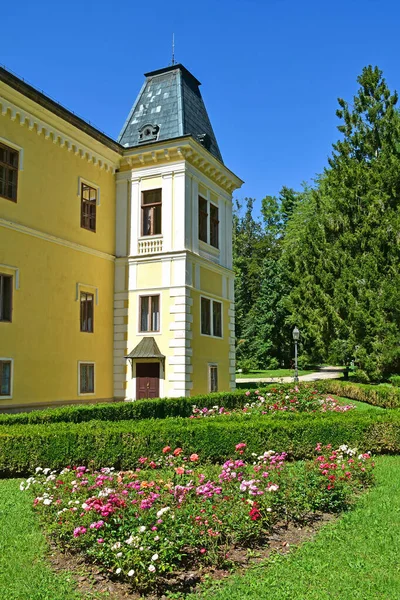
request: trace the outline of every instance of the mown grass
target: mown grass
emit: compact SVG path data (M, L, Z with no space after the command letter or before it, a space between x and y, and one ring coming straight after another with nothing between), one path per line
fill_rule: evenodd
M242 373L237 372L235 376L239 379L244 378L244 379L265 378L294 377L294 369L278 369L276 370L252 370L247 373L242 372ZM315 371L305 370L299 370L297 374L300 376L309 374Z
M369 404L365 402L358 401L340 397L336 396L332 396L342 405L349 405L347 404L355 405L357 411L370 411L368 410L377 411L383 413L384 413L386 409Z
M400 570L397 565L400 549L400 457L387 456L378 458L376 471L377 485L359 499L355 508L336 522L325 526L313 541L308 542L287 556L276 555L265 564L247 572L244 576L234 576L228 581L222 583L220 589L208 590L203 594L196 594L196 598L211 600L257 600L261 599L276 600L398 600L400 596Z
M19 488L19 480L0 480L0 597L5 600L77 600L82 597L76 592L71 575L66 572L57 574L52 571L46 559L47 543L31 508L32 498L30 494L21 492Z

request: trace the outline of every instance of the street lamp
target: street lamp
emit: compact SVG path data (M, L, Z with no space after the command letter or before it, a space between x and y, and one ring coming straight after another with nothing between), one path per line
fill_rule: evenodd
M299 382L298 371L298 364L297 347L297 343L299 339L300 335L300 332L296 325L292 333L292 334L295 345L295 366L294 383L298 383Z

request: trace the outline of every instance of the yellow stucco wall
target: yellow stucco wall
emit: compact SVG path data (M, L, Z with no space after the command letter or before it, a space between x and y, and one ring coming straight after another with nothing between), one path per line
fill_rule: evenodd
M230 385L229 374L229 332L228 327L229 319L228 315L229 305L229 301L223 299L223 337L219 338L203 335L201 333L201 322L200 299L202 295L213 298L209 293L202 294L202 292L192 289L191 294L193 301L192 311L193 317L192 329L193 333L192 346L193 352L192 361L194 377L193 378L193 387L191 395L208 393L208 367L209 363L214 363L218 365L218 391L229 390ZM215 300L221 301L220 297Z
M150 285L152 286L161 285L162 277L162 267L161 262L147 262L144 264L139 264L137 271L137 287L140 289L147 289Z
M217 296L222 296L222 278L221 274L211 270L204 267L200 267L200 286L203 291L213 294Z
M115 179L112 172L103 170L84 159L46 139L44 135L38 136L35 131L31 131L6 117L0 117L0 136L23 148L23 170L18 173L18 193L17 204L0 198L0 217L23 224L29 227L111 254L115 252ZM96 234L80 227L81 199L78 194L79 176L100 187L100 204L97 208Z
M13 358L13 399L0 399L0 407L74 400L113 398L113 312L115 229L115 176L111 170L102 169L56 143L27 126L21 127L18 118L13 121L8 113L0 118L0 138L23 148L23 169L18 172L18 194L16 203L0 197L0 264L13 266L19 270L20 290L13 290L13 314L11 323L0 322L0 357ZM100 204L97 209L95 234L80 227L81 199L78 193L79 177L100 188ZM86 284L98 289L99 304L95 306L94 333L80 333L80 306L76 299L77 283ZM78 361L95 362L95 395L78 396ZM69 130L81 144L92 144L90 137L39 107L42 121L48 117L53 126L59 125L59 130ZM22 107L28 109L29 102L21 96ZM94 152L101 145L93 141ZM5 267L0 267L0 273L9 273ZM8 90L0 89L1 94L7 95ZM14 103L18 94L14 93Z
M113 262L99 258L17 232L1 228L0 243L0 263L6 263L19 269L20 290L13 290L13 311L11 323L0 322L0 357L13 358L14 370L13 400L0 400L0 405L25 404L78 399L78 361L95 362L95 396L80 396L81 400L96 398L113 398L113 289L114 267ZM76 283L88 284L98 288L99 304L94 307L94 333L84 333L80 331L80 303L76 299ZM94 291L83 286L81 290Z

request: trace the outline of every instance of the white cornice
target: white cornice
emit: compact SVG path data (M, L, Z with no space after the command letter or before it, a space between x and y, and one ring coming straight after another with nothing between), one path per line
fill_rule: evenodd
M100 258L114 262L115 260L115 256L77 243L31 228L18 223L17 223L0 218L0 226L17 232L35 237L39 239L60 245L79 252L83 252Z
M230 194L242 185L243 181L236 176L202 146L192 138L188 137L176 139L144 146L126 149L123 154L121 166L126 165L133 169L150 167L156 164L158 165L183 160L187 161L213 181L219 186Z
M52 142L90 162L102 169L113 172L118 168L119 160L112 162L103 155L77 140L69 134L63 132L42 120L26 110L21 108L12 102L0 96L0 114L5 117L9 116L12 121L16 121L18 116L20 126L27 126L30 131L35 131L39 135L43 134L46 140L51 140Z

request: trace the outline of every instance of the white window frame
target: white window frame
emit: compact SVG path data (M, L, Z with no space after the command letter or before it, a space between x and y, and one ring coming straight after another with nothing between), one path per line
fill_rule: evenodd
M210 193L208 189L206 196L199 192L198 194L197 207L197 218L199 221L199 199L200 197L207 202L207 241L201 240L200 237L200 233L198 230L198 237L199 245L203 244L207 244L207 250L211 251L217 254L220 252L221 236L221 231L220 210L220 205L219 201L215 201L210 199ZM218 227L218 247L211 245L210 240L210 231L211 215L210 206L212 205L218 209L218 216L219 220Z
M205 295L201 295L200 298L200 335L207 338L211 338L221 340L224 338L224 331L223 310L224 306L222 300L217 300L211 297ZM210 326L211 334L206 334L202 333L202 323L201 314L202 316L201 307L201 302L202 298L209 300L211 302L210 319ZM213 303L215 302L221 304L221 331L222 335L218 336L214 335L213 326Z
M12 399L13 395L14 372L14 359L10 357L0 357L0 362L4 361L11 362L11 367L10 388L10 395L4 396L6 395L0 395L0 401L10 399Z
M216 393L220 390L218 389L219 387L219 374L218 363L208 363L208 393ZM211 368L214 367L217 369L217 390L212 392L211 389Z
M96 393L96 364L94 361L88 360L81 360L83 361L78 361L78 396L94 396ZM80 369L82 364L85 365L93 365L93 373L94 391L92 392L81 392L81 374Z
M82 188L82 184L85 184L97 190L96 199L96 206L100 206L100 186L97 184L83 177L79 176L78 177L78 186L77 195L81 201Z
M16 144L10 140L6 138L4 138L0 136L0 142L19 152L18 172L23 171L24 159L24 148Z
M153 337L162 334L162 295L161 291L154 290L150 290L147 292L141 292L137 297L137 336L149 336ZM149 296L159 296L159 331L141 331L140 327L141 321L141 298Z

